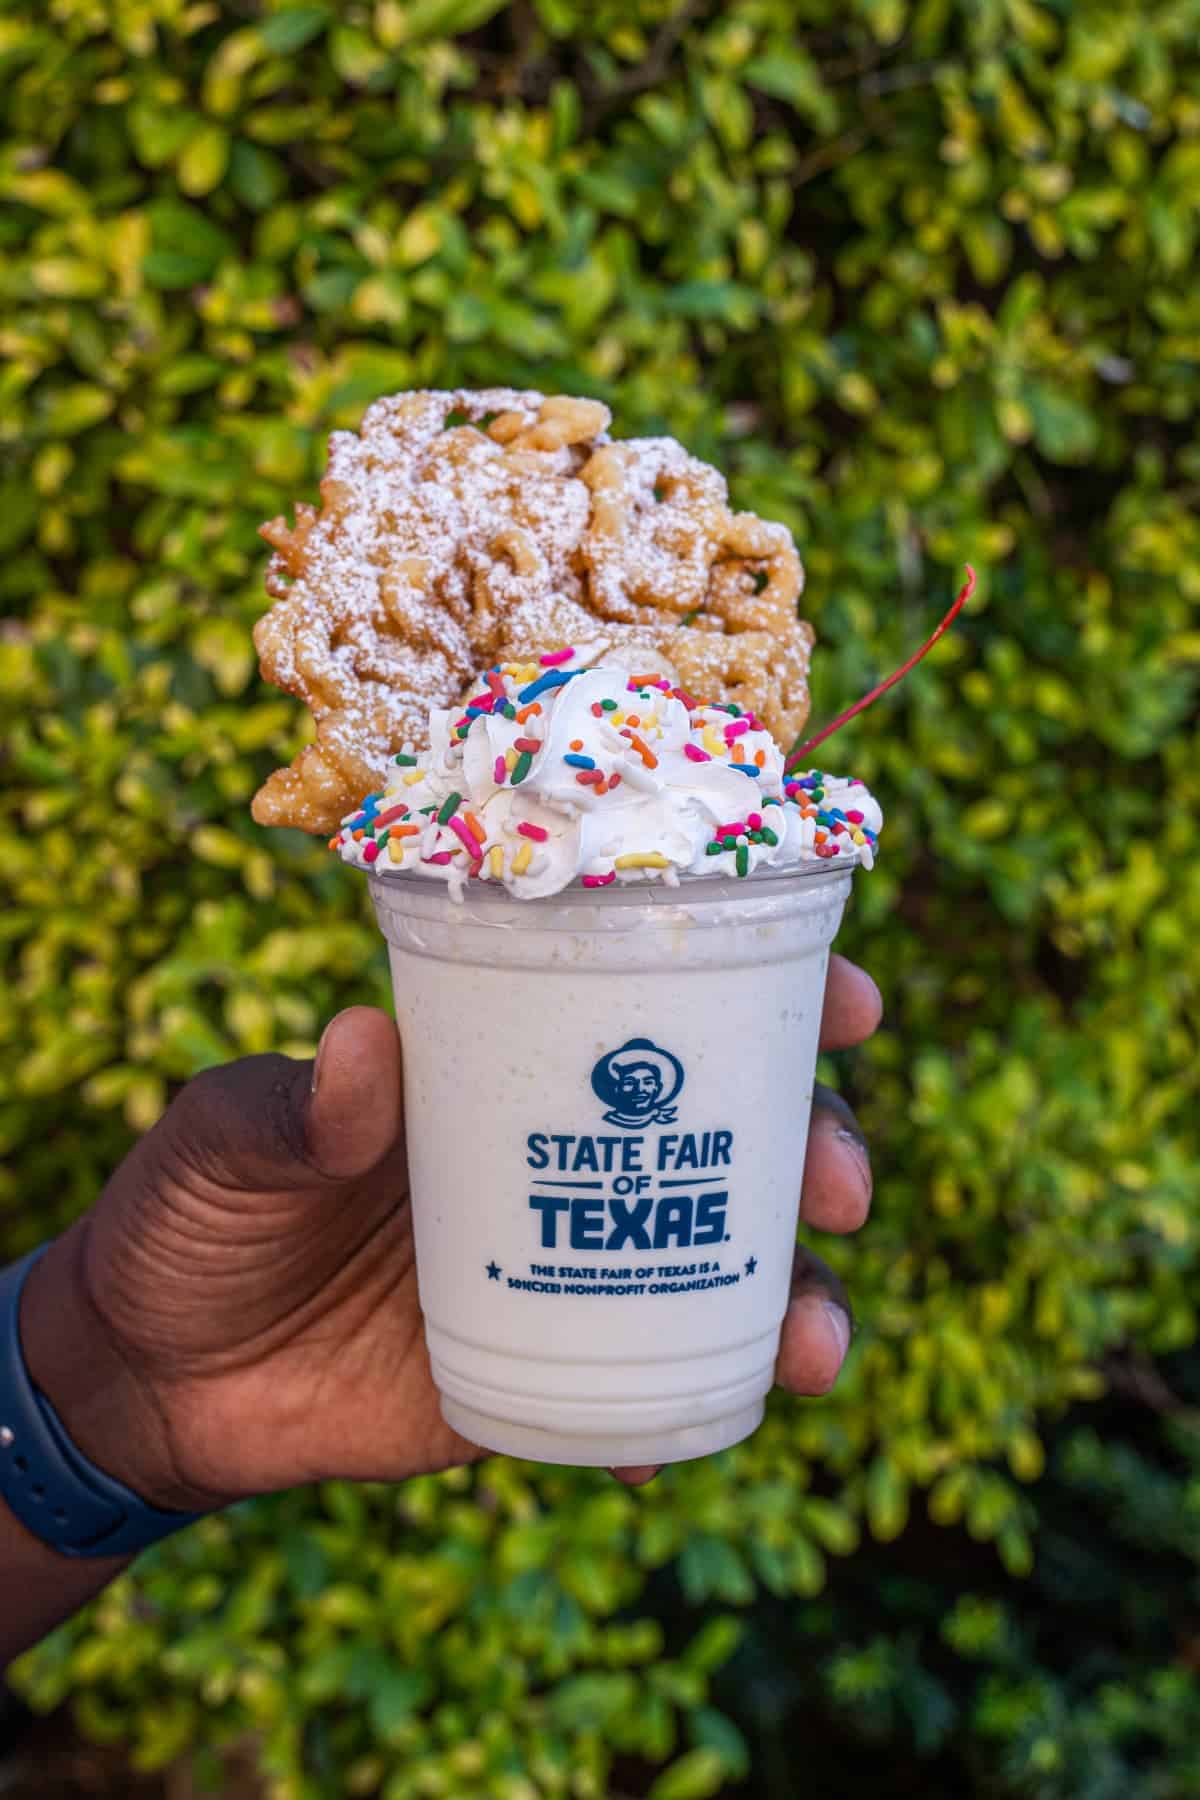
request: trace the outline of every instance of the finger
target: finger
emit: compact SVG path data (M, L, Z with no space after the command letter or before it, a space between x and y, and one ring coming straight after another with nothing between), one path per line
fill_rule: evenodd
M868 1146L852 1110L839 1093L819 1083L815 1086L800 1210L803 1221L816 1229L844 1234L859 1230L869 1215L873 1186Z
M337 1015L324 1032L315 1063L275 1054L252 1056L205 1071L188 1084L139 1148L142 1157L159 1158L228 1189L259 1191L324 1189L372 1170L399 1143L401 1110L399 1045L394 1023L382 1012L357 1006Z
M661 1465L648 1465L613 1468L609 1471L620 1483L631 1487L639 1487L653 1480L661 1471Z
M337 1014L324 1031L313 1067L305 1121L305 1135L312 1161L326 1173L344 1179L364 1174L393 1149L400 1135L402 1119L401 1055L398 1033L391 1017L377 1009L358 1005Z
M867 972L836 953L830 958L820 1036L821 1050L836 1050L856 1045L870 1036L877 1028L882 1017L883 1003L878 987Z
M827 1265L805 1248L798 1248L794 1262L791 1297L784 1321L776 1367L776 1381L795 1394L820 1396L831 1390L848 1352L853 1326L849 1300L842 1282Z

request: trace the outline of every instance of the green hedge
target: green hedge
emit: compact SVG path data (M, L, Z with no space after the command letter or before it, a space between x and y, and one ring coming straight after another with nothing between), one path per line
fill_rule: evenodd
M0 9L0 702L5 730L0 799L0 1238L11 1255L69 1220L180 1081L213 1062L270 1046L305 1055L336 1006L386 997L385 969L360 889L309 839L255 829L248 797L301 740L297 708L256 682L249 628L263 605L258 522L313 491L327 434L397 387L510 381L600 395L624 432L670 430L729 471L738 501L792 526L808 567L818 720L852 699L925 635L972 559L982 576L968 615L906 686L846 732L837 756L881 794L889 822L881 865L858 889L842 945L873 968L888 1002L883 1033L835 1069L876 1143L879 1200L868 1231L828 1252L853 1285L863 1325L849 1370L830 1403L778 1402L750 1444L630 1496L598 1476L500 1464L395 1491L336 1487L253 1504L161 1548L24 1668L39 1704L72 1694L89 1731L128 1739L146 1766L257 1731L274 1800L348 1793L516 1800L651 1787L656 1800L715 1794L754 1760L708 1688L759 1596L813 1597L865 1533L886 1545L924 1516L984 1543L1014 1577L1034 1561L1045 1425L1103 1388L1102 1362L1183 1350L1197 1334L1200 564L1200 311L1192 270L1200 203L1200 7L1195 0L1114 0L1104 9L1020 0L365 0L353 6L174 0L12 0ZM1013 1782L1044 1788L1013 1727Z

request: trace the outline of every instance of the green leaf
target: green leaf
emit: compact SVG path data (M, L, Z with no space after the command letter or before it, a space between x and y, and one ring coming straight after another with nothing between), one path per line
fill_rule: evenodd
M206 195L220 183L225 174L229 162L230 142L228 132L218 125L208 125L191 138L180 154L177 164L177 176L181 190L192 198Z
M798 47L780 47L753 59L740 73L752 87L785 101L821 131L831 132L837 125L837 107L833 96L825 86L811 57Z
M387 72L391 65L391 55L378 44L367 31L340 24L334 27L330 35L329 54L333 65L343 80L355 87L369 87Z
M754 318L760 303L753 289L733 281L692 281L678 284L663 293L659 304L664 312L699 319L720 319L734 325L744 327Z
M733 1546L721 1538L704 1534L695 1534L685 1544L679 1559L680 1577L690 1600L699 1601L715 1596L734 1604L741 1604L752 1598L754 1589L743 1558Z
M648 1792L648 1800L703 1800L720 1792L729 1772L724 1755L715 1747L707 1746L688 1751L654 1781Z
M752 1769L752 1757L750 1748L738 1727L722 1713L710 1707L701 1707L694 1712L689 1722L689 1731L696 1747L709 1749L721 1757L729 1778L736 1780L745 1779Z
M211 386L227 372L224 364L216 358L198 353L181 357L164 372L161 382L162 392L174 395L190 394Z
M232 193L245 205L255 212L263 212L275 204L286 190L287 180L286 170L280 159L262 148L239 138L232 145L229 164L229 183Z
M115 403L113 394L93 384L77 383L48 394L44 399L37 423L40 435L50 438L71 438L97 424L111 413Z
M602 1729L635 1705L636 1689L632 1676L626 1673L595 1673L580 1675L561 1684L549 1697L549 1706L555 1721L562 1730Z
M153 287L166 291L190 287L204 280L212 271L212 264L204 258L177 252L151 250L143 260L142 271L147 282Z
M330 22L331 12L326 6L308 6L283 9L260 21L257 27L259 37L270 53L285 57L293 54L320 34Z
M151 231L151 248L143 263L143 273L151 285L165 289L187 286L209 278L225 258L232 254L233 246L227 234L200 211L176 200L155 201L146 209Z
M868 1472L866 1486L867 1513L872 1533L880 1541L889 1542L899 1536L907 1521L909 1501L909 1483L890 1458L881 1454L874 1459Z
M1086 460L1096 448L1098 433L1095 418L1087 406L1065 390L1044 382L1028 384L1025 393L1034 424L1035 442L1044 455L1056 463L1073 464Z
M683 1653L683 1659L690 1667L706 1673L712 1672L726 1662L736 1649L744 1634L744 1627L740 1621L727 1616L709 1620L691 1641Z
M329 1560L321 1545L310 1532L292 1532L284 1538L281 1545L287 1577L298 1598L310 1598L321 1590L328 1578L330 1566Z
M0 480L0 555L8 555L31 533L38 514L38 498L28 480Z
M430 38L471 31L485 23L503 9L507 0L406 0L402 14L398 19L397 43L413 44Z
M384 1741L393 1737L418 1709L427 1704L434 1690L433 1676L429 1670L393 1668L375 1679L369 1690L369 1717L372 1728Z

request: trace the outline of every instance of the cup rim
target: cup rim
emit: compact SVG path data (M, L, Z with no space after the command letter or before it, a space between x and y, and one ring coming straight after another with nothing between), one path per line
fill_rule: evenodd
M839 853L838 858L759 868L743 879L720 872L681 872L675 885L660 880L612 883L600 887L584 887L579 876L552 894L529 897L516 896L500 883L474 881L463 892L473 906L518 907L522 910L577 904L595 905L676 904L683 893L695 899L709 891L714 899L740 893L750 899L771 885L794 882L817 885L851 874L863 865L857 847L848 854ZM364 875L378 898L391 893L442 897L454 904L445 880L411 871L379 872L350 863L351 868Z

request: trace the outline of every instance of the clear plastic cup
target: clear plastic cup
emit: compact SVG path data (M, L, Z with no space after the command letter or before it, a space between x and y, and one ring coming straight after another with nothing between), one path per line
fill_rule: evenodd
M474 1443L521 1457L584 1466L657 1464L709 1454L746 1438L761 1421L788 1299L828 956L852 881L847 867L758 872L750 881L686 877L678 887L618 885L525 902L477 881L456 904L439 883L418 877L371 878L372 899L387 941L403 1052L408 1151L419 1285L433 1372L446 1421Z

